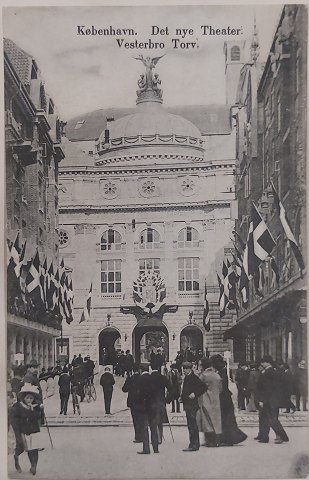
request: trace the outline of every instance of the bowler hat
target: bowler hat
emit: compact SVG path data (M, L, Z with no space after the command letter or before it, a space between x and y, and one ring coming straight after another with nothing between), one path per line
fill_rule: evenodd
M39 365L40 364L36 361L38 360L32 359L28 364L27 362L27 367L38 367Z

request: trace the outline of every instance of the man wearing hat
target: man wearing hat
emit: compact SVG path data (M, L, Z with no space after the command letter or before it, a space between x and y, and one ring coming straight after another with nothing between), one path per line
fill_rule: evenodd
M172 363L170 367L170 371L167 374L167 378L171 386L171 393L169 397L168 396L168 401L172 401L172 413L174 413L176 408L176 413L180 413L180 405L179 401L181 384L182 382L181 375L178 370L177 365L176 363Z
M15 465L16 470L20 473L21 469L19 462L19 455L25 451L27 451L31 466L30 471L35 476L38 460L38 451L42 448L36 435L40 430L40 424L41 410L39 404L39 391L37 387L26 382L18 394L18 401L12 406L10 416L11 424L15 434L16 440L16 445L14 457Z
M185 452L190 452L199 450L200 445L199 436L199 431L196 419L196 415L199 408L198 399L202 394L206 392L207 387L193 371L193 364L190 362L184 362L182 365L185 377L183 383L181 396L183 403L183 407L186 413L188 432L189 430L189 447L182 450Z
M259 405L259 420L260 428L259 435L255 438L261 443L268 443L270 428L272 428L276 435L275 443L279 444L290 441L284 429L279 420L279 408L282 402L282 396L281 381L278 372L273 367L273 360L270 355L266 355L261 359L260 363L264 370L262 371L257 384L257 394Z

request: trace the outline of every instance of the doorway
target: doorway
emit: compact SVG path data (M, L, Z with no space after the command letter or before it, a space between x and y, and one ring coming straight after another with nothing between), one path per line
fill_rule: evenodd
M150 355L153 350L160 348L164 354L165 361L168 361L169 357L169 336L168 331L164 324L159 325L144 325L140 326L138 324L134 329L132 333L132 337L133 353L136 363L150 363Z
M184 352L188 349L195 354L201 350L203 353L203 335L200 329L196 326L190 326L185 327L181 332L180 339L180 350Z
M112 327L106 327L100 332L98 340L99 342L99 365L110 365L114 363L116 356L118 350L120 350L120 339L121 335L117 329Z

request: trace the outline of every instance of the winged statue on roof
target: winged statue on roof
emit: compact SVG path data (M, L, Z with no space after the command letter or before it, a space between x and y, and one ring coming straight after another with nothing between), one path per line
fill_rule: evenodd
M156 57L151 57L149 56L145 57L141 54L137 57L132 57L135 59L142 61L143 64L146 68L146 88L148 88L152 89L153 87L153 75L152 70L153 70L160 59L166 55L164 53L163 55Z

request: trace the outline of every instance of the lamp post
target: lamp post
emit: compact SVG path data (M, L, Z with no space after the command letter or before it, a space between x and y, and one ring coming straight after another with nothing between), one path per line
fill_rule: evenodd
M193 313L194 312L190 310L189 312L189 316L188 323L190 325L194 324Z
M112 322L111 321L111 314L109 313L107 313L107 320L106 325L107 327L111 326Z

